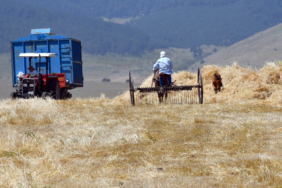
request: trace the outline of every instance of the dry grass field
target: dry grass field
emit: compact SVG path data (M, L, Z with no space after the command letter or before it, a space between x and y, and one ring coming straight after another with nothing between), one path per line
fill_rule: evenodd
M36 99L24 100L18 99L13 101L9 99L1 99L0 104L0 187L281 187L282 183L282 115L282 92L281 81L282 65L279 61L267 65L259 71L241 67L236 64L230 67L205 66L202 71L204 82L204 105L144 105L131 107L128 92L111 100L104 97L96 98L76 99L60 101ZM196 75L184 71L173 75L179 85L192 84L196 83ZM215 96L211 84L211 76L215 72L219 72L223 78L224 90ZM149 87L151 76L141 85Z

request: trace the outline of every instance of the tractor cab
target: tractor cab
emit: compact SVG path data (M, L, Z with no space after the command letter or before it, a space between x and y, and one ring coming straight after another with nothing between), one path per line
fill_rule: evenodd
M72 97L69 91L83 86L84 77L83 76L83 71L82 50L81 41L76 39L52 33L50 28L46 28L42 29L32 29L30 34L24 37L11 41L11 55L12 77L12 85L16 90L16 92L11 93L11 97L15 98L44 97L49 96L55 99L67 99ZM38 77L27 78L28 70L32 66L38 73ZM21 77L20 80L18 75L24 75L27 77Z
M55 57L58 56L54 53L22 53L18 56L21 57L25 57L29 59L29 67L31 67L31 62L33 58L38 60L39 61L38 66L35 70L38 72L38 76L32 77L30 77L26 75L23 77L19 77L17 83L16 92L12 92L11 95L12 98L25 98L40 97L44 98L48 96L55 99L60 99L60 93L61 95L59 78L61 78L65 76L61 74L52 73L54 74L48 74L48 62L51 57ZM42 58L46 59L45 64L44 62L45 68L45 74L41 74L42 66L41 68L42 62Z

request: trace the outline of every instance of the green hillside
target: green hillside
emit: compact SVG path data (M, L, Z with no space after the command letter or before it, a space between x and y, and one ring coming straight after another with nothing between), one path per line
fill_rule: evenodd
M116 17L134 17L142 15L146 15L157 9L162 6L168 4L166 3L174 1L172 0L85 0L81 1L73 0L46 0L42 1L34 0L25 0L25 3L41 7L46 7L51 10L56 10L62 12L66 12L78 15L82 15L92 17L105 17L109 18ZM16 1L22 2L22 0L18 0Z
M133 28L131 26L127 26L105 22L101 19L79 16L73 14L69 14L57 11L53 11L33 6L26 6L26 3L15 1L17 0L12 0L8 1L0 1L0 26L1 24L0 41L1 45L0 49L0 53L10 52L10 41L30 34L30 30L36 28L51 28L51 32L62 35L78 39L82 41L83 49L84 52L94 54L105 54L109 52L126 55L124 54L141 55L145 50L149 50L149 37L146 33Z
M203 44L225 45L226 46L233 44L250 36L258 32L269 28L282 22L282 1L274 0L258 0L254 1L244 0L176 0L159 9L160 10L137 20L132 20L128 25L135 27L148 33L153 40L161 40L166 45L170 47L176 47L187 48L195 45L199 46ZM155 47L158 47L162 44L155 42Z
M55 1L47 0L42 1L34 0L11 0L0 2L0 23L1 27L0 38L1 45L0 49L0 53L8 53L10 50L10 41L25 36L29 34L31 29L38 28L51 28L52 32L58 34L76 38L82 41L84 53L104 55L107 53L115 53L121 55L129 55L140 56L145 52L157 49L173 47L178 48L189 48L203 45L228 46L244 39L260 31L265 30L282 22L282 1L278 0L176 0L86 0L82 1L70 0L59 0ZM135 19L128 23L123 25L105 22L102 19L94 17L118 17L122 18L139 16L142 15L139 19Z

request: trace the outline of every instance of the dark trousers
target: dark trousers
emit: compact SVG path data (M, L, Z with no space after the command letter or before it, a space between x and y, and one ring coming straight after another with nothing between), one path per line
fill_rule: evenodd
M164 74L160 74L159 76L160 86L162 87L166 85L170 85L171 83L171 75Z

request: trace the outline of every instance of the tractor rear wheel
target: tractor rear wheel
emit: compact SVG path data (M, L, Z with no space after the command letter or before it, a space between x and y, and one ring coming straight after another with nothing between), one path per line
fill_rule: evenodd
M57 79L53 79L49 81L49 87L48 85L50 96L50 97L57 100L60 99L60 88L59 81Z
M66 99L66 90L65 89L61 89L60 91L60 95L61 99L64 99L62 100Z
M68 92L66 94L67 99L71 99L72 98L72 94Z
M60 98L63 99L70 99L72 96L68 91L66 88L64 88L60 90Z

